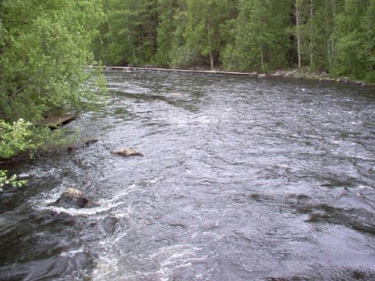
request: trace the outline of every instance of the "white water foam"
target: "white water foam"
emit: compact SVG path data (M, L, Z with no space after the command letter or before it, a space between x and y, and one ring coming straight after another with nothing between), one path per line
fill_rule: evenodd
M70 258L75 256L76 255L80 253L84 253L85 249L84 251L84 246L82 246L78 249L72 250L65 252L60 253L61 258L62 257L66 257Z
M106 199L98 200L99 207L75 209L77 208L68 208L53 206L47 206L52 203L53 203L58 199L64 188L60 187L53 190L48 194L43 193L38 195L37 197L31 198L30 202L36 210L41 211L49 210L59 214L64 213L73 216L91 216L99 214L108 212L126 203L124 199L130 193L137 189L137 185L133 184L124 189L121 189L119 193L115 195L110 199ZM126 209L122 209L122 214L127 215L132 212L132 208L128 205Z
M183 268L191 267L193 263L197 262L201 262L207 259L207 256L199 257L196 256L197 252L203 249L194 247L190 245L180 244L182 245L175 245L161 248L159 251L149 256L150 259L153 263L156 262L160 264L160 269L156 272L161 281L169 281L174 271L178 269Z

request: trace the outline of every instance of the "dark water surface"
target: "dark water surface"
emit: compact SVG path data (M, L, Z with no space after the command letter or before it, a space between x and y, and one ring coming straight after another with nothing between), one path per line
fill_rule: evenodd
M88 112L69 125L70 130L81 128L82 138L100 140L87 148L18 165L14 171L29 179L29 187L20 189L7 188L0 196L0 280L91 280L134 281L211 280L215 281L248 280L375 280L375 92L365 88L292 80L260 79L248 77L115 71L106 73L111 95L108 105L98 113ZM79 210L48 207L68 186L80 189L100 203L100 207ZM144 157L122 158L110 152L123 147L133 147L142 152Z

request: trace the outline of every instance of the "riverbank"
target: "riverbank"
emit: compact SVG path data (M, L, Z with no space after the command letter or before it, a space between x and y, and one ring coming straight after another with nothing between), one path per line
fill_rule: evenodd
M324 72L319 73L315 72L311 72L308 68L281 70L266 73L262 72L240 72L219 70L197 69L176 69L164 68L149 66L142 67L124 66L105 66L105 70L111 70L134 71L158 71L180 73L191 73L212 74L231 75L246 76L250 76L260 78L272 77L289 78L312 80L327 82L341 83L348 84L353 84L358 85L364 87L375 87L375 84L371 83L367 83L363 81L352 80L348 77L331 78L328 73Z

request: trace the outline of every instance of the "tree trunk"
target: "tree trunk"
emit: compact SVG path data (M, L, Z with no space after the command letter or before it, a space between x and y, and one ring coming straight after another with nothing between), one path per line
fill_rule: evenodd
M209 54L210 58L210 65L211 69L214 69L214 53L212 49L211 37L210 32L210 25L208 22L206 26L207 30L208 40L210 52Z
M214 69L214 54L212 50L210 52L210 65L211 69Z
M314 42L313 44L314 34L314 1L312 0L310 0L310 67L313 68L314 61L313 60Z
M332 59L330 41L330 33L331 35L330 28L330 24L329 19L330 21L329 13L328 0L325 0L325 20L326 38L326 42L328 61L328 69L329 69L332 63Z
M300 26L300 7L299 0L296 0L295 4L296 12L296 27L297 45L298 63L298 68L301 68L301 43Z
M264 55L263 48L262 44L260 44L260 48L261 62L261 67L263 71L264 69Z

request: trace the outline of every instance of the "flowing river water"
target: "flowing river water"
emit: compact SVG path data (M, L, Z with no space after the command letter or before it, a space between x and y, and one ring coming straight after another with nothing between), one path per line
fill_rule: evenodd
M192 280L227 281L257 280L274 281L325 280L375 280L375 96L373 90L360 87L293 80L214 75L185 74L139 71L133 72L107 71L106 75L110 92L109 103L98 112L86 112L67 127L71 132L79 128L83 139L97 138L98 142L88 147L34 160L10 168L29 180L28 186L20 189L7 188L0 195L0 280L37 280L188 281ZM78 188L101 205L90 209L68 209L48 206L68 187ZM143 153L143 157L125 158L111 154L114 149L132 147Z

